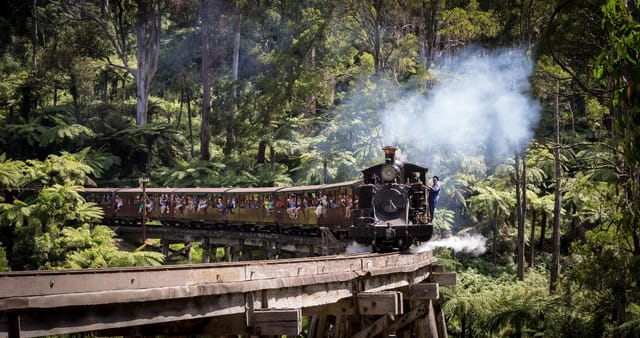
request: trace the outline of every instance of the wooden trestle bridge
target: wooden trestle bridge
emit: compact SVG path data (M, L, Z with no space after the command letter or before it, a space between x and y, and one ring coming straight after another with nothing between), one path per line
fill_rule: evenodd
M16 338L92 332L99 336L181 336L188 335L229 336L295 336L302 332L308 337L447 337L439 286L456 284L456 274L443 272L431 251L413 254L360 254L272 260L182 265L145 268L11 272L0 273L0 337Z

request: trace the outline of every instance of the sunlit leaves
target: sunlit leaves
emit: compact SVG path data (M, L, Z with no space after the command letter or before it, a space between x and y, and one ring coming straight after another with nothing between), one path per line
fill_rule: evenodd
M162 182L164 186L189 187L202 187L209 186L218 187L224 184L221 182L222 172L225 167L222 163L216 162L203 161L189 162L180 160L176 162L176 167L159 170L153 180L155 182Z
M45 186L55 184L62 184L67 181L77 185L84 185L85 181L86 175L92 173L91 167L79 161L75 155L63 151L61 155L49 155L45 161L30 160L26 162L34 169L36 174L35 180L33 181Z
M33 207L20 200L14 200L12 204L6 203L0 203L0 226L10 226L21 227L26 224L27 224L30 216L33 211Z
M471 42L496 36L499 31L499 23L498 19L494 13L490 11L486 12L479 9L478 1L469 1L469 5L464 9L457 7L452 9L443 15L444 19L442 25L441 33L445 34L450 36L450 47L464 46Z
M56 242L58 249L64 251L60 254L64 259L64 267L73 269L90 268L98 268L132 266L139 266L160 265L164 261L164 257L161 253L144 251L130 252L119 251L115 245L114 241L115 233L109 228L105 226L98 226L93 229L91 229L86 225L79 228L64 228Z
M21 187L27 182L27 178L32 176L33 172L30 167L21 161L15 161L7 158L5 152L0 155L0 187L7 189L16 189Z

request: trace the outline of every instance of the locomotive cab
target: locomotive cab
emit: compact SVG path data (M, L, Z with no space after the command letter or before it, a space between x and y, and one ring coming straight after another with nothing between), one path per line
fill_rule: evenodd
M363 185L360 189L359 202L359 208L355 214L354 225L354 240L359 244L372 245L373 251L384 251L396 249L405 250L414 244L429 240L433 232L433 226L428 221L425 181L428 169L414 164L397 161L395 157L396 147L385 147L385 163L370 167L363 171Z

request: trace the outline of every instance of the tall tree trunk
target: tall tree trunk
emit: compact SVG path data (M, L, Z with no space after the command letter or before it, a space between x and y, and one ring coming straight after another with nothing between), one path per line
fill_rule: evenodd
M374 64L375 74L379 74L382 66L381 45L381 36L382 16L383 16L382 11L384 5L382 0L376 0L374 5L375 11L373 19L374 28Z
M315 117L316 111L317 97L313 91L309 91L306 98L306 101L308 113ZM308 62L311 68L315 69L316 53L316 46L312 46L309 50L307 57Z
M232 78L233 82L231 94L231 105L229 114L229 118L227 122L227 128L226 143L224 151L225 155L230 155L234 147L235 139L234 129L235 117L238 106L238 78L239 56L241 37L241 29L242 15L238 12L234 26L234 42L232 68Z
M542 211L541 221L541 225L539 243L538 248L539 252L544 250L544 244L546 231L547 223L547 213L546 211Z
M524 224L522 216L521 182L520 160L520 156L516 151L515 158L515 170L516 192L516 209L518 229L517 232L517 276L520 281L524 280Z
M266 141L260 141L258 147L258 151L256 160L257 164L264 164L266 160L266 145L267 145Z
M325 160L323 160L323 167L322 176L323 180L322 184L327 184L329 179L328 170L328 162L325 158Z
M560 262L560 227L561 205L561 174L560 153L559 116L559 81L556 82L557 90L554 105L554 127L555 145L554 149L555 167L555 189L554 193L555 197L553 227L553 254L550 281L550 292L555 293L559 276Z
M536 209L532 209L531 229L530 236L530 246L529 267L531 268L534 266L535 262L535 228L537 217L537 211Z
M191 158L195 158L194 142L193 135L193 124L192 120L191 101L191 90L187 88L186 99L187 111L189 134L189 138L190 150Z
M38 39L38 25L37 4L37 0L33 0L32 3L32 12L31 12L33 24L32 39L32 66L34 71L36 70L37 66Z
M527 162L526 150L527 149L523 150L521 155L522 159L522 174L521 178L522 200L522 216L521 214L523 232L522 241L523 253L524 255L525 243L525 236L524 236L526 224L527 210L527 202L528 204L527 195ZM524 263L524 258L523 261Z
M161 22L162 17L160 5L163 1L137 0L138 9L137 14L136 34L137 40L137 63L136 78L137 90L136 121L138 126L142 127L146 125L148 120L148 105L151 81L157 71L159 54Z
M438 6L439 0L432 0L430 4L429 17L429 23L427 37L428 40L427 45L427 50L426 71L430 68L432 63L435 61L436 52L438 48L439 41L438 30L439 23L438 22L438 15L437 15L439 7Z
M493 264L496 265L497 263L497 249L499 233L498 222L498 210L497 207L494 216L493 225L492 230L493 228L493 246L492 250L493 258Z
M184 98L185 88L181 89L179 99L179 110L177 119L176 124L176 129L179 130L182 116L184 100Z
M209 144L211 136L211 129L208 122L208 118L210 111L212 81L210 73L211 59L210 42L209 35L212 24L212 18L210 0L201 0L201 36L202 63L201 73L203 85L203 97L201 117L202 117L200 136L201 143L200 150L200 159L207 162L210 158L210 153Z

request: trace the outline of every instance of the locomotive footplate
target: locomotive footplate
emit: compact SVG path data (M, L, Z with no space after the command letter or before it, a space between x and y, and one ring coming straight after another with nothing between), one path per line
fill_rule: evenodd
M354 239L357 243L367 245L372 245L373 251L398 249L403 250L408 249L413 243L428 241L431 237L433 233L433 224L395 225L387 224L389 225L362 225L353 227L353 233Z

